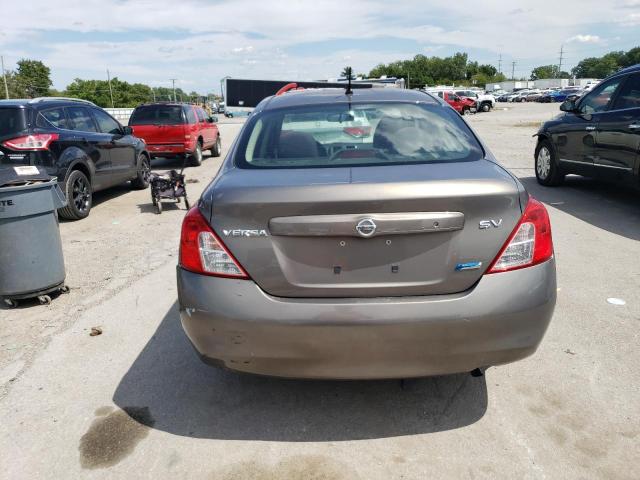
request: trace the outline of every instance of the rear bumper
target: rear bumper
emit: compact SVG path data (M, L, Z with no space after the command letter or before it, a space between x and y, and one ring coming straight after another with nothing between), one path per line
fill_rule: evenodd
M460 294L425 297L399 297L344 299L301 299L273 297L265 293L252 281L218 278L199 275L178 268L178 291L182 324L187 335L203 359L238 371L283 377L349 379L384 378L408 378L470 371L475 368L513 362L534 353L542 339L552 316L556 298L555 259L536 266L511 272L483 276L475 288Z
M188 153L191 151L183 142L179 144L147 144L146 148L150 155L155 156L159 156L178 155Z

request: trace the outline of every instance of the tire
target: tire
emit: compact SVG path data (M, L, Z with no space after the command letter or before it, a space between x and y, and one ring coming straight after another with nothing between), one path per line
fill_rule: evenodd
M73 170L67 178L64 188L64 192L67 199L67 206L59 210L59 213L63 218L71 220L79 220L85 218L89 215L92 205L92 187L90 182L84 173L79 170Z
M187 197L185 195L184 199L185 205L186 210L189 210L190 208L190 203Z
M465 115L469 114L470 110L469 107L463 107L461 114L462 115L464 116Z
M136 178L131 181L131 187L137 190L142 190L148 188L150 183L150 176L151 172L150 165L150 161L148 157L143 153L141 153L138 159L138 161L140 168L136 174Z
M161 214L163 210L161 201L158 197L155 202L156 212L157 214Z
M485 112L489 112L491 109L491 107L489 103L483 103L480 108L480 111Z
M221 140L219 134L218 136L215 145L212 149L211 151L213 156L216 157L220 157L222 148L221 145Z
M548 139L543 139L538 142L535 153L535 160L534 167L538 183L545 186L555 186L559 185L563 182L565 175L560 169L555 151L551 143Z
M196 149L190 157L190 162L192 166L200 166L202 163L203 157L202 148L202 144L199 140L196 145Z

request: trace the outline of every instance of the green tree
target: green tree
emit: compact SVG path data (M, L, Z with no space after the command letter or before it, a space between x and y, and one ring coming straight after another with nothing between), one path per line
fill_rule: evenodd
M36 60L22 59L17 63L18 67L15 76L15 81L21 91L26 97L31 98L49 95L49 90L52 84L50 77L50 68L40 61Z
M545 66L540 66L533 69L531 75L530 80L546 79L551 78L570 78L570 73L563 71L559 71L558 66L556 65L543 65Z

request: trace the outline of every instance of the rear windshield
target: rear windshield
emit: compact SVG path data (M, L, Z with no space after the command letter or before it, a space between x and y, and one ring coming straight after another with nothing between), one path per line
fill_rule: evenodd
M241 138L236 163L240 168L306 168L404 164L415 163L471 161L483 158L483 149L455 110L440 105L417 103L388 103L369 104L341 104L321 105L268 111L251 119Z
M0 136L5 136L24 131L27 127L26 121L25 110L18 108L4 108L0 107Z
M146 106L137 107L133 113L129 121L129 126L142 125L170 125L183 124L184 120L181 106L161 105L152 105Z

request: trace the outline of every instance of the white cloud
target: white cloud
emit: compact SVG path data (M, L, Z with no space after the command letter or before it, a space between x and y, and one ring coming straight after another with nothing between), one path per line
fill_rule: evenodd
M567 43L573 42L586 43L597 43L601 42L601 38L599 36L595 35L587 35L579 34L567 39Z
M403 0L392 5L386 0L336 0L283 2L247 0L134 0L67 0L63 8L51 8L50 0L29 0L28 2L8 1L3 5L0 49L13 63L22 56L41 59L52 68L55 85L60 88L75 77L102 78L106 67L126 80L148 82L166 77L180 77L197 83L199 90L213 89L222 76L277 78L287 76L293 80L336 77L347 61L357 71L367 71L377 64L410 57L418 53L443 55L452 50L485 52L485 60L496 62L500 52L507 61L516 60L521 69L554 61L561 44L569 37L574 51L594 43L604 44L599 35L608 38L612 36L592 27L597 24L609 24L620 31L620 25L640 25L640 13L632 11L638 0L622 0L609 8L602 8L602 0L565 0L554 5L553 15L536 0L520 0L505 12L504 0L485 0L479 9L476 0L445 2L438 0ZM299 45L338 39L358 39L359 48L351 48L347 40L339 51L314 51L309 47L300 53ZM59 40L61 28L85 34L81 41ZM405 47L380 48L393 37ZM445 27L440 20L447 19L453 27ZM185 34L176 39L176 31Z

